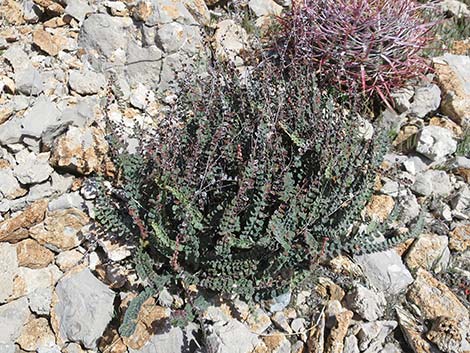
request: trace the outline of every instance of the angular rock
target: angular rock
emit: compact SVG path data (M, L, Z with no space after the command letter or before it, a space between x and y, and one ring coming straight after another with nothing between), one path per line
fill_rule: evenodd
M17 273L18 269L18 261L15 248L13 245L6 243L0 243L0 284L0 303L6 302L13 292L14 279Z
M237 347L237 353L249 353L253 351L255 347L259 344L259 340L256 334L252 333L247 327L237 320L233 319L226 323L215 323L211 328L213 332L207 337L208 345L213 348L213 352L222 353L233 353L233 347Z
M51 288L57 283L58 279L63 275L56 265L49 265L48 267L39 269L32 269L24 267L20 267L17 272L17 276L15 277L13 297L29 296L33 294L37 291L41 291L41 295L44 289Z
M429 163L428 163L419 156L415 155L417 156L412 156L407 159L407 160L403 162L403 166L405 167L406 171L413 175L415 175L426 170L428 167Z
M77 265L80 261L82 261L84 256L82 253L75 249L67 251L61 251L57 256L55 260L56 263L59 267L61 271L66 272Z
M399 321L400 328L404 335L406 341L411 348L415 353L434 353L434 351L431 347L431 345L428 341L424 339L421 333L421 328L417 321L411 314L400 307L397 307L396 310Z
M103 55L107 58L111 58L114 52L119 49L126 50L129 37L129 29L132 25L132 20L129 18L125 18L113 17L106 14L92 14L85 19L82 24L78 40L78 44L86 50Z
M368 215L371 219L377 219L383 222L388 218L392 211L395 205L395 201L391 196L387 195L373 195L371 199L366 207L366 211Z
M270 335L262 338L262 342L257 346L253 353L291 353L291 345L290 341L286 337L286 336L280 333L274 333Z
M359 349L363 352L370 353L374 352L378 352L382 347L384 341L387 336L397 327L398 323L395 321L377 321L373 322L359 323L359 331L357 335L359 339Z
M456 251L463 252L470 248L470 224L463 224L465 225L460 225L454 228L449 234L449 249Z
M253 312L249 314L245 322L245 324L249 327L251 331L258 334L262 334L271 324L271 321L268 315L260 308L256 308Z
M454 210L465 213L469 210L470 206L470 189L467 185L463 185L456 193L455 195L450 202L453 209Z
M448 116L460 125L464 126L470 124L470 57L461 55L455 55L447 53L442 56L433 59L434 67L438 82L443 92L443 100L441 105L441 109L444 114Z
M20 119L12 118L6 122L1 125L0 134L0 145L10 145L15 143L19 143L21 139L21 132L22 128Z
M23 196L27 193L27 190L21 187L14 175L13 171L8 168L6 169L0 169L0 197L2 196L10 200Z
M429 84L429 85L422 87L416 89L410 109L410 113L418 117L423 118L428 114L438 109L440 105L441 99L441 92L438 86L434 84Z
M360 353L360 351L358 345L358 340L355 335L350 335L346 337L344 341L344 348L343 353Z
M85 18L87 14L95 12L94 11L94 10L90 5L89 7L88 1L82 0L75 0L73 1L69 1L65 9L65 14L70 16L76 19L77 21L82 22Z
M55 345L55 337L52 331L46 318L38 318L30 321L24 326L18 339L17 338L17 342L22 349L29 351L37 351L41 347L50 347Z
M438 317L433 323L431 330L427 333L426 337L438 347L441 351L446 352L463 352L462 342L466 337L462 337L462 333L460 328L458 324L454 319L447 317Z
M434 126L425 126L418 135L418 139L416 149L417 152L433 160L439 160L446 156L455 152L457 147L457 142L453 137L452 132L446 129L440 127Z
M33 269L46 267L47 266L54 261L54 253L42 246L36 241L32 239L26 239L17 244L16 248L19 266L28 267Z
M357 256L354 256L354 260L362 267L364 274L369 281L371 285L381 291L383 291L390 295L396 295L403 291L413 282L413 278L408 270L403 263L400 257L394 249L376 253Z
M43 133L45 131L51 126L56 125L60 116L60 113L55 104L49 98L45 96L40 96L36 101L32 107L26 112L22 121L21 122L22 127L21 134L39 139Z
M99 171L102 162L108 151L108 145L105 139L104 134L100 129L93 127L83 129L71 126L67 132L58 138L52 152L51 163L53 165L71 172L87 175L95 171Z
M44 222L44 223L30 229L30 235L42 245L46 245L55 249L62 250L69 250L79 245L80 241L78 235L81 230L89 221L88 217L78 209L71 208L66 210L50 212Z
M248 3L249 8L259 17L262 16L274 15L279 16L283 10L282 6L278 5L275 1L271 0L250 0Z
M348 308L353 311L364 319L368 321L373 321L377 320L383 316L384 311L386 303L383 293L377 293L361 285L356 285L351 292L349 292L345 299Z
M343 312L336 315L336 321L335 325L331 330L330 334L327 339L326 344L325 353L342 353L343 351L344 345L343 341L345 336L346 336L347 330L351 322L353 316L353 312L348 310Z
M283 330L288 333L292 333L293 332L292 329L289 325L287 318L284 313L280 311L281 312L276 312L271 318L272 321L276 327Z
M184 352L187 347L192 340L194 340L193 334L194 326L190 325L184 330L178 327L172 327L168 332L157 334L152 336L150 341L146 344L139 350L135 350L131 348L129 350L130 353L156 353L179 352ZM241 350L238 352L246 352ZM219 351L221 352L225 352L225 351ZM218 351L214 351L215 352L220 352Z
M425 196L429 196L432 194L444 197L450 195L453 189L452 185L450 181L449 176L445 171L435 170L430 170L417 175L415 183L411 186L411 190L420 195Z
M20 44L16 44L9 47L2 55L11 65L15 72L20 71L26 68L30 65L30 61L28 56L21 46Z
M38 288L31 293L29 293L27 297L29 305L31 311L38 315L49 315L50 313L53 289L52 285L47 287L42 287Z
M169 0L140 0L138 3L134 12L134 17L140 21L144 21L147 26L161 25L174 22L190 25L196 24L195 20L188 9L185 5L186 3L197 2L195 1Z
M82 71L75 70L70 72L69 77L69 84L72 89L76 92L82 95L89 95L97 93L104 88L106 84L106 80L103 74L97 73L90 70Z
M402 222L406 224L413 220L420 214L421 208L416 198L413 194L409 193L411 194L406 195L403 199L401 199L399 203L401 208L400 207L401 213L399 217L399 218Z
M406 255L405 260L406 265L412 270L416 270L419 268L423 268L427 270L436 269L445 269L447 266L446 260L449 261L449 254L444 257L447 248L448 242L447 236L438 236L434 234L424 234L419 237L412 245L409 249Z
M469 17L470 15L470 10L466 4L464 2L456 0L444 0L439 3L439 5L442 9L445 12L449 12L453 15L451 16L462 17Z
M243 66L243 60L240 56L241 52L248 48L248 36L245 30L233 20L228 19L222 21L217 24L217 29L214 36L214 41L213 43L216 55L220 60L231 62L237 66Z
M28 229L40 222L44 219L48 204L47 200L42 200L34 203L18 215L2 222L0 222L0 241L4 241L15 242L28 237Z
M31 313L29 311L26 298L22 298L12 301L7 304L0 306L0 346L9 344L13 345L16 340L20 335L22 327L27 321Z
M126 61L128 64L125 70L126 78L131 85L137 85L142 84L150 89L155 89L160 88L161 81L169 82L169 79L163 79L162 76L164 76L162 65L162 59L163 53L161 49L154 45L147 47L142 47L134 41L130 41L128 48ZM178 59L178 63L181 64L182 60L181 56L179 53L175 55ZM171 76L173 79L174 75L172 72ZM167 56L166 61L170 56Z
M399 113L403 113L409 110L411 106L410 100L412 99L414 94L414 90L413 89L408 87L404 87L404 88L399 89L392 93L391 95L393 99L395 104L395 108L398 112Z
M42 50L51 56L57 56L61 50L63 50L66 45L66 39L60 35L56 34L52 34L42 29L38 29L33 32L33 43L37 46Z
M193 26L185 25L175 22L173 22L160 26L156 35L156 40L160 48L167 53L174 53L183 51L191 54L195 54L202 49L202 37L199 30Z
M38 71L32 66L29 66L24 69L15 72L15 82L17 90L21 93L28 95L38 96L43 90L43 84L42 79Z
M407 293L408 300L410 301L420 308L422 314L425 319L432 320L436 319L441 316L452 317L464 325L469 323L469 313L466 307L459 300L451 290L444 284L435 279L430 273L425 270L420 268L417 272L417 276L415 281L409 289Z
M28 153L24 150L17 154L16 159L18 164L13 170L13 172L18 181L19 181L23 184L35 184L43 182L47 180L50 176L54 169L49 165L49 158L50 154L49 152L41 153L37 155L33 152ZM25 153L21 152L25 151Z
M87 268L79 272L71 274L59 281L56 287L57 300L53 308L53 326L57 333L59 333L62 340L67 341L67 340L79 342L86 348L91 349L96 349L97 340L101 337L108 324L112 320L114 310L113 303L115 295L110 289L96 278Z

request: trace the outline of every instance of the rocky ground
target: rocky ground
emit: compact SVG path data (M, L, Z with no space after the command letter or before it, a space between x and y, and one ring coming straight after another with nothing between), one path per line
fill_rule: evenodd
M397 352L470 352L470 155L462 141L470 125L470 56L458 55L468 53L470 40L460 42L457 50L432 59L435 72L430 78L395 93L398 112L384 111L384 123L398 128L394 152L385 156L383 176L377 180L376 191L363 217L383 221L397 203L403 211L396 225L404 228L420 211L425 201L429 201L424 232L417 238L389 251L352 258L338 257L324 264L316 281L302 285L300 289L253 308L235 298L213 298L213 304L203 313L200 323L181 328L171 325L168 317L185 303L165 290L146 302L140 314L136 333L127 339L116 334L122 311L134 294L130 286L136 279L126 264L133 249L95 236L92 229L94 188L90 178L96 171L108 171L108 148L103 127L105 117L129 128L160 118L159 114L172 100L172 87L190 65L204 68L204 59L213 54L243 67L243 53L250 47L250 26L209 0L127 0L120 1L82 0L4 0L0 13L0 352L78 353L83 351L162 353L193 352L261 353L340 352L392 353ZM288 2L267 0L250 0L247 5L254 16L252 27L263 27L270 14L279 14ZM445 0L449 10L470 16L470 11L462 2Z

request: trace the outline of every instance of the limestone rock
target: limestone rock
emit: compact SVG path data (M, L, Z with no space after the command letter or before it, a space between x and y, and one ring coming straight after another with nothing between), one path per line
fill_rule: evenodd
M250 0L248 3L249 8L259 17L262 16L274 15L278 16L281 14L282 10L282 6L278 5L274 0Z
M84 255L76 249L71 249L73 250L65 251L61 251L57 256L55 260L56 264L57 264L61 271L66 272L73 268L74 267L82 260Z
M187 2L180 0L140 0L138 3L134 13L134 17L141 21L144 21L147 26L161 25L173 22L176 22L189 25L194 25L196 22L189 10L185 5Z
M24 150L17 154L17 159L18 164L13 170L15 177L23 184L35 184L40 183L47 180L50 176L53 170L53 168L49 164L49 158L50 154L49 152L41 153L37 155L33 152L28 153L27 154L27 150ZM26 153L21 153L25 151Z
M441 350L444 352L450 352L455 353L464 351L461 348L462 344L462 340L466 337L462 337L462 333L457 321L449 317L438 317L433 323L431 330L427 333L426 337L432 342Z
M425 270L420 268L417 272L417 276L415 281L409 289L407 295L408 299L418 307L419 307L425 319L433 320L441 316L449 316L464 324L469 322L469 313L467 309L445 284L441 283Z
M410 113L416 116L421 118L425 117L428 113L432 112L438 109L440 105L441 99L441 92L438 86L434 84L429 84L429 85L422 87L416 89L410 109Z
M71 208L61 211L50 212L44 222L45 223L30 229L30 235L41 244L54 247L54 248L62 250L69 250L79 245L80 241L78 234L80 231L89 221L88 217L78 209Z
M427 270L436 269L446 269L447 264L442 262L445 260L444 252L447 250L448 240L447 236L440 236L433 234L423 234L412 244L406 255L405 260L406 265L412 270L416 270L419 268L423 268ZM449 259L449 254L447 254L447 262Z
M3 345L9 344L13 345L16 340L20 335L22 327L26 322L31 314L29 310L26 298L21 298L16 300L12 301L7 304L0 306L0 347Z
M16 179L12 170L8 168L0 169L0 195L8 199L14 199L24 195L27 193L27 189L22 188L17 179Z
M25 69L15 71L15 82L17 90L21 93L28 95L38 96L43 90L43 82L38 70L35 69L32 65L28 65Z
M15 278L18 268L18 262L15 248L13 245L6 243L0 243L0 284L0 303L4 303L10 296L13 292L14 276Z
M14 290L13 297L17 298L18 297L33 295L36 291L42 291L48 288L52 288L57 282L62 275L62 272L54 265L49 265L47 268L33 269L25 267L20 267L17 272L14 283ZM41 296L45 293L41 292ZM47 298L47 295L43 296Z
M82 0L76 0L72 1L69 1L65 9L65 14L69 15L77 20L77 21L82 22L85 18L87 14L92 13L94 12L93 7L89 6L88 1Z
M330 334L327 339L325 353L342 353L343 351L344 345L343 341L345 336L346 336L347 330L351 322L353 316L353 312L348 310L343 312L336 315L336 324L331 330Z
M18 339L17 342L22 349L29 351L35 351L42 347L49 347L55 345L55 337L52 331L46 318L38 318L30 321L24 326Z
M42 246L36 241L32 239L26 239L17 244L17 248L16 248L19 266L27 267L35 269L36 268L42 268L47 266L54 261L54 254L49 250Z
M396 310L399 321L400 327L404 335L406 341L415 353L434 353L435 351L431 348L431 344L421 336L421 329L417 321L411 314L400 307L397 307Z
M444 128L436 126L425 126L418 135L418 139L416 149L417 152L433 160L439 160L446 156L455 152L457 147L457 142L453 137L452 132Z
M58 34L52 34L42 29L39 29L33 32L33 43L46 53L52 56L57 56L62 49L66 46L66 39Z
M56 125L60 115L60 113L55 103L53 103L47 96L42 96L37 99L32 107L28 110L27 110L21 123L22 125L21 134L25 136L33 137L37 139L41 138L43 133L52 126Z
M223 20L217 24L217 29L214 36L214 43L213 43L216 55L221 61L229 61L233 63L237 66L243 65L243 61L240 55L243 50L247 49L248 45L248 36L245 30L234 21L229 19L230 20Z
M345 299L347 304L347 307L356 313L364 319L368 321L374 321L378 319L383 316L384 311L386 303L383 293L377 293L361 285L356 285L351 292L349 292Z
M255 347L259 344L259 340L256 334L252 333L247 327L237 320L233 319L226 323L223 322L215 323L211 328L213 332L207 337L207 341L215 353L233 353L233 347L237 347L237 353L249 353L253 351Z
M184 330L178 327L173 327L166 332L157 334L152 336L151 340L139 350L129 349L129 353L156 353L179 352L184 352L192 340L194 340L193 336L193 332L195 328L193 325L190 325ZM239 352L246 352L243 350L239 350ZM221 352L225 352L225 351L219 351ZM214 351L215 352L220 352L218 351Z
M465 225L460 225L454 228L449 234L449 247L451 250L460 251L462 252L469 248L470 248L470 224L463 224Z
M28 207L22 212L18 215L2 222L0 222L0 241L7 241L11 242L18 241L27 237L28 237L28 229L40 222L44 219L48 203L47 200L41 200L34 203Z
M449 196L453 189L453 188L448 175L445 171L435 170L430 170L417 175L415 183L411 186L411 190L419 195L424 196L429 196L433 194L439 196Z
M155 327L155 325L160 325L170 316L169 309L156 305L156 300L152 297L146 300L142 306L138 316L136 328L133 334L129 337L124 337L123 340L127 347L131 349L138 350L142 349L147 342L149 342L152 337L154 332L147 329L150 327Z
M274 333L270 335L262 338L262 342L256 347L253 353L291 353L291 342L287 339L285 335L279 333L279 334Z
M382 347L382 345L386 337L397 327L398 323L395 321L375 321L373 322L361 322L359 325L359 331L357 335L359 339L359 348L361 352L365 352L370 353L379 351Z
M91 349L96 349L97 340L101 337L105 329L112 318L114 309L113 304L115 294L105 285L98 280L87 268L77 273L73 273L59 281L56 287L57 300L53 308L53 316L55 320L53 324L54 330L57 330L62 340L67 341L67 340L79 342L86 348Z
M470 57L461 55L455 55L447 53L442 56L433 59L434 66L438 82L443 92L443 100L441 105L441 109L443 113L451 118L456 122L463 126L470 124Z
M98 171L108 150L108 145L101 130L95 127L87 128L79 128L71 126L67 132L56 140L50 163L55 166L71 172L87 175L95 171Z
M413 278L403 263L400 257L394 249L391 249L386 251L376 253L357 256L354 256L354 260L361 266L366 277L374 287L381 291L385 291L392 296L403 291L413 282Z
M394 199L388 195L372 195L371 199L366 207L366 211L368 215L371 219L377 219L383 222L388 218L393 209L395 205Z
M72 89L76 92L82 95L86 95L95 94L105 87L106 83L105 78L103 74L98 73L88 70L82 71L75 70L70 72L69 77L69 84Z

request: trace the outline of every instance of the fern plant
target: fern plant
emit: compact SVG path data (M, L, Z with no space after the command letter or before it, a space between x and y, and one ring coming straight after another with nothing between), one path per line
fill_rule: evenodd
M354 118L359 112L344 96L333 96L318 89L315 76L308 68L293 70L287 76L267 62L241 77L236 71L226 67L213 69L206 78L195 78L183 84L176 103L169 109L167 118L157 129L158 133L134 155L125 151L125 144L114 143L114 159L118 172L110 184L102 183L97 203L97 218L106 231L120 233L124 238L138 239L141 245L137 259L139 275L150 288L173 284L195 285L202 289L225 293L235 293L249 300L278 294L289 286L293 277L314 267L320 258L345 251L352 253L379 251L403 240L403 235L376 244L354 227L371 194L377 170L388 145L386 133L379 133L370 140L364 139ZM124 333L132 331L132 314L126 318ZM137 301L142 302L151 292L145 292ZM386 224L378 231L387 235Z

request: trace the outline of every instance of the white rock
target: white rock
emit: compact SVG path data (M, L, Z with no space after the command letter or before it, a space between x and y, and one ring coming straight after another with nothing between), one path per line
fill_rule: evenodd
M448 196L452 192L453 188L448 175L446 172L437 170L429 170L416 176L416 182L411 186L411 190L420 195L424 196L428 196L432 194L442 196Z
M42 133L51 126L56 124L60 116L60 113L55 104L49 98L45 96L40 96L36 101L32 107L26 112L22 121L21 122L21 135L31 136L37 139L41 138Z
M250 0L248 3L249 8L259 17L263 16L272 15L280 15L283 9L282 6L278 5L275 1L271 0Z
M444 128L436 126L425 126L421 131L418 136L416 151L421 154L433 160L439 160L446 156L455 152L457 147L457 142L453 137L452 132Z
M41 153L37 155L33 152L28 153L27 150L23 150L16 155L16 159L18 164L13 170L15 177L23 184L35 184L40 183L47 180L53 171L53 168L50 166L48 161L50 156L50 152Z
M14 199L25 194L26 191L23 192L21 187L14 175L12 169L0 169L0 200L2 195L8 199Z
M80 22L84 20L87 14L92 13L94 12L93 7L89 6L88 1L82 0L74 0L72 1L68 1L65 10L65 14L69 15L74 18Z
M207 337L208 344L213 348L213 353L234 353L234 347L236 347L236 353L249 353L253 351L255 347L259 344L259 340L256 334L252 333L247 327L237 320L233 319L226 323L222 322L216 323L210 328L214 331Z
M420 87L415 90L413 101L410 108L410 113L416 116L421 118L425 117L428 113L432 112L438 109L440 105L441 99L441 92L439 88L436 84L430 84L424 87Z
M16 300L12 301L7 304L0 306L0 345L13 345L16 340L19 336L21 332L21 329L28 319L31 313L28 308L27 299L25 298L21 298Z
M351 292L345 298L348 308L353 311L364 319L368 321L374 321L382 317L386 303L383 293L377 293L361 285L357 284Z
M103 74L98 73L88 70L82 72L77 70L75 70L70 72L69 77L69 84L72 89L76 92L83 95L95 94L105 87L106 83L106 80Z

